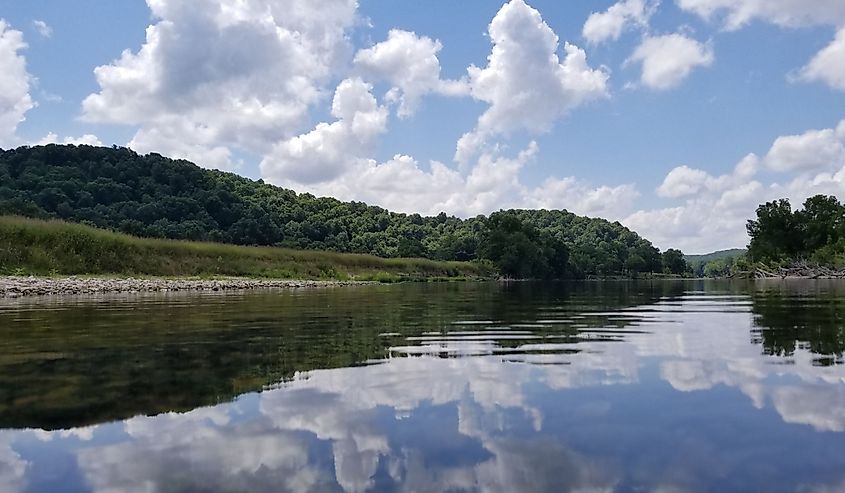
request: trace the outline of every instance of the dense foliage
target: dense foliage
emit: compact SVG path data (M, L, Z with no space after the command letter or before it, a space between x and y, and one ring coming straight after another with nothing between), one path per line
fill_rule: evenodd
M817 195L806 199L802 209L793 211L788 199L782 199L760 205L756 210L757 219L748 221L747 230L751 240L748 253L750 258L755 261L780 261L796 259L806 259L825 264L838 263L845 254L845 207L833 196Z
M494 260L502 274L514 277L569 277L631 275L643 272L685 273L686 267L674 252L663 255L647 241L618 223L581 217L565 211L533 210L505 211L463 220L443 213L433 217L395 213L358 202L346 202L302 194L228 173L206 170L184 160L172 160L156 154L140 155L127 148L49 145L0 151L0 214L16 214L41 218L56 218L145 237L195 240L371 254L383 257L422 257L439 260Z

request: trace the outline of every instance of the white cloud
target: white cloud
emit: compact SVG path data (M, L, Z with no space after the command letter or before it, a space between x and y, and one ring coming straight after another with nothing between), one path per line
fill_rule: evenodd
M845 3L840 0L676 0L677 5L682 9L696 14L706 19L719 15L724 16L725 27L731 30L740 28L756 18L778 25L786 27L796 27L817 24L837 24L845 22Z
M556 119L583 103L606 96L608 75L604 70L589 68L584 50L568 43L564 45L565 56L562 62L558 56L559 38L544 21L539 12L529 6L522 0L512 0L501 8L490 24L488 30L493 46L486 68L471 66L468 70L472 95L475 99L489 103L489 107L480 117L476 128L462 137L457 145L456 160L466 165L483 148L489 136L521 129L537 132L547 131Z
M354 64L368 76L387 81L394 86L389 95L399 101L398 116L403 117L410 116L415 112L421 98L427 94L432 93L455 96L469 94L469 88L466 81L441 80L440 76L441 68L437 55L443 45L438 41L406 31L394 29L389 32L387 40L379 43L370 48L361 50L355 55Z
M675 33L667 35L651 37L645 37L626 63L641 63L642 68L641 83L652 89L659 90L667 90L677 86L686 79L694 68L710 66L715 59L712 46L701 43L682 34Z
M781 172L792 171L803 171L819 169L837 169L845 166L845 137L839 135L837 129L811 130L799 135L782 136L776 139L765 158L765 163L770 169Z
M25 120L25 114L36 105L29 94L30 86L30 76L27 71L25 57L20 53L27 47L21 32L13 29L5 20L0 19L0 75L0 147L10 147L22 143L16 134L18 124Z
M100 91L90 95L83 102L83 119L94 122L141 125L134 143L180 157L208 159L232 167L226 157L232 146L263 155L275 143L294 134L305 121L309 107L321 100L323 86L349 57L351 49L347 34L357 20L356 0L293 0L286 2L263 0L232 2L219 0L147 0L156 22L147 28L145 44L136 52L125 51L117 61L94 69Z
M709 177L705 171L691 168L685 165L673 169L668 173L660 187L657 190L658 196L674 198L695 194L700 191Z
M845 199L845 119L835 128L808 131L803 134L777 137L763 158L751 153L742 159L729 174L714 176L702 170L681 166L671 170L656 191L659 196L670 198L684 198L684 204L658 209L637 211L623 220L626 225L663 248L678 247L689 253L698 253L746 245L748 240L745 230L746 221L753 217L757 206L764 202L787 197L796 208L807 198L817 194L835 195ZM764 168L780 174L780 180L766 184L754 178Z
M360 200L400 212L434 214L442 211L466 217L491 212L503 207L516 207L524 204L527 191L519 181L519 171L536 156L537 145L533 143L514 158L508 158L486 154L482 155L475 166L465 175L438 162L432 162L428 170L423 169L415 159L409 156L399 155L381 164L371 159L356 158L337 161L331 168L332 178L320 182L304 183L293 176L293 187L300 191L336 197L343 200ZM284 178L288 173L267 173L281 169L266 161L262 170L269 181L280 184L292 184ZM304 161L313 162L313 159L302 157ZM292 168L287 166L281 170Z
M602 186L594 187L590 184L574 177L568 177L561 179L549 177L539 187L529 192L526 201L529 207L552 209L566 209L577 214L614 220L622 218L630 211L632 204L640 195L635 186L631 184L626 184L615 186Z
M623 0L613 5L603 12L594 12L589 16L582 29L582 34L587 41L593 44L597 44L609 40L617 40L628 26L634 25L642 29L647 28L650 19L656 9L659 2L650 3L645 0Z
M399 212L435 215L442 211L463 217L485 214L504 208L564 208L576 213L613 219L624 217L632 202L640 195L632 184L594 187L588 183L573 177L549 178L536 188L526 186L520 179L521 170L535 159L539 149L534 142L513 158L484 152L468 171L462 172L433 160L426 170L413 156L397 155L383 163L350 155L332 153L328 165L317 149L331 148L326 145L296 146L298 160L279 166L280 161L266 160L262 169L264 178L279 185L289 186L299 191L338 198L342 200L359 200ZM291 170L305 163L320 163L321 176L330 178L308 183L302 181L311 175L296 177ZM289 160L288 142L276 157L286 154ZM349 149L358 144L338 147Z
M51 38L53 33L52 27L42 20L34 20L33 25L38 33L45 38Z
M50 132L45 136L32 144L33 145L60 144L86 145L95 146L103 146L103 144L98 137L92 134L87 134L77 137L70 137L60 138L57 134Z
M701 170L692 169L685 166L673 169L658 190L658 194L670 197L685 197L683 205L649 210L639 210L621 221L626 225L662 248L679 248L686 253L704 253L720 249L745 246L748 241L745 226L747 220L752 217L757 206L764 201L777 198L781 192L763 184L745 173L743 167L748 160L757 161L756 156L751 155L738 164L733 173L720 176L713 176Z
M831 25L841 28L836 37L828 46L815 55L811 61L797 73L797 79L808 81L821 81L838 90L845 90L845 32L845 3L841 0L676 0L679 7L707 19L719 16L723 17L725 29L738 30L754 20L758 20L789 28L818 25Z
M371 93L372 86L359 79L347 79L338 84L332 105L332 115L338 120L332 123L320 123L311 131L277 144L261 163L261 174L282 185L292 182L302 185L309 185L331 181L353 168L371 152L377 137L386 131L387 109L380 106Z
M155 125L146 125L139 129L127 146L140 153L159 153L175 159L187 159L202 167L223 170L237 170L240 166L240 162L233 160L230 148L216 141L217 134L214 128L192 120L173 115L162 115ZM185 135L190 135L190 139L185 139Z
M297 190L349 200L361 200L401 212L446 213L469 216L511 207L567 207L577 212L622 217L621 209L638 195L632 185L595 188L574 178L549 179L539 187L531 188L520 182L520 171L535 158L539 148L533 142L514 157L504 157L502 145L487 146L487 137L520 128L542 132L559 116L582 101L605 94L607 74L588 68L583 50L566 44L567 56L562 65L556 54L558 39L536 11L520 0L515 0L505 5L489 25L494 47L486 68L469 67L469 81L442 81L437 56L441 43L405 31L391 30L387 40L357 54L354 61L359 72L395 85L386 98L398 97L400 115L411 113L422 96L432 92L458 94L471 88L473 97L489 102L491 106L479 119L478 128L464 136L458 144L462 165L459 171L434 160L425 168L412 156L398 154L384 163L370 158L378 138L386 131L387 111L371 94L372 87L359 79L347 79L337 89L332 110L335 122L318 124L312 131L278 143L261 163L262 176L268 181Z
M835 39L830 44L815 55L807 65L800 70L798 76L801 80L810 81L820 81L837 90L845 91L845 26L837 32Z

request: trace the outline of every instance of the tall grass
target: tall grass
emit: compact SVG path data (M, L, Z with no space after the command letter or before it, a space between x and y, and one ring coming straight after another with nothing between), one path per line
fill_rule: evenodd
M455 262L441 262L424 259L386 259L368 255L296 250L268 247L250 247L222 244L140 238L81 225L11 216L0 216L0 275L91 275L201 277L228 276L267 278L395 281L409 279L453 278L461 277L472 278L492 276L492 268L486 264Z

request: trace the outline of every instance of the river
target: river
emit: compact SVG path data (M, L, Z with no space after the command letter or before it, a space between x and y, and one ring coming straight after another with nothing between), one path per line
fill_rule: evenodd
M771 282L666 281L640 282L407 284L219 293L173 293L16 299L0 301L0 492L342 491L641 492L756 491L845 492L845 282L804 280Z

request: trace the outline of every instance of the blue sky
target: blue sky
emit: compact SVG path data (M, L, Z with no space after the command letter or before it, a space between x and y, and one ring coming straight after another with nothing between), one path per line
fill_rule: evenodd
M845 9L842 0L735 0L510 1L254 0L238 3L215 0L76 0L0 0L0 62L9 68L0 85L0 147L53 142L117 144L186 159L302 191L370 202L403 211L469 216L508 207L562 208L623 222L661 246L695 252L745 245L744 223L759 202L787 196L797 205L813 193L845 194Z

